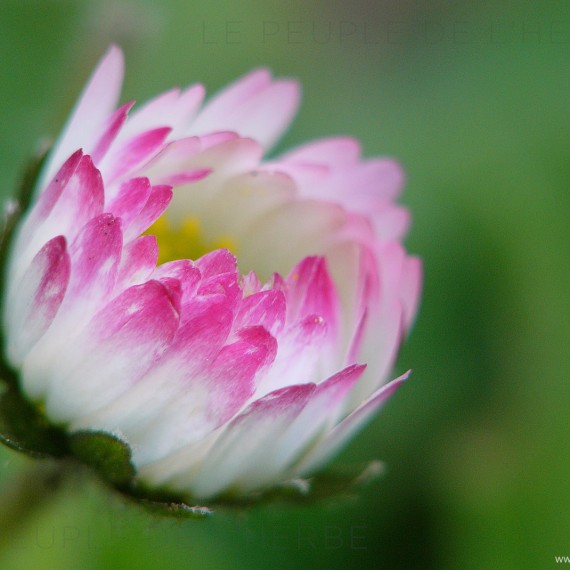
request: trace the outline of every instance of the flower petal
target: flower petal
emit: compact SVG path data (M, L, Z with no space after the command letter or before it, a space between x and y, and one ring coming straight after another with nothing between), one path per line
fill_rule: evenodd
M173 194L171 187L162 185L152 187L148 199L141 210L129 226L125 229L125 243L137 237L149 228L164 212L171 202Z
M178 327L179 317L172 291L157 281L150 281L145 284L131 287L112 301L96 316L83 333L70 343L68 351L58 364L57 373L46 399L46 413L56 421L73 422L107 405L123 393L147 372L169 345Z
M272 80L271 75L266 69L260 69L247 75L228 87L211 100L198 115L191 127L192 133L201 134L213 131L233 130L246 137L251 137L267 148L275 142L287 127L295 114L299 104L300 94L297 82L290 80Z
M249 491L279 482L289 470L291 465L307 447L312 444L315 438L322 437L334 424L342 408L346 395L358 380L366 367L361 365L352 365L318 385L311 395L302 411L273 439L272 444L265 449L263 454L259 453L255 463L251 464L249 470L240 476L240 488L244 491ZM294 477L297 473L292 472L290 477Z
M144 132L137 135L123 143L117 148L113 148L113 152L109 152L99 164L100 169L111 191L112 187L111 184L119 178L123 178L130 174L148 162L163 148L163 144L171 129L170 127L160 127L153 130Z
M196 265L201 272L203 280L205 281L209 279L226 273L237 274L237 260L235 256L226 249L218 249L204 255L196 261Z
M416 316L422 284L422 264L420 259L416 257L408 257L404 263L402 278L401 289L402 300L404 311L405 326L407 330L411 327Z
M108 120L103 132L100 136L95 138L96 143L92 143L92 148L88 147L88 153L92 156L93 162L98 163L104 157L126 121L129 110L133 107L135 101L131 101L118 108Z
M303 458L299 464L294 467L295 472L301 475L307 475L313 473L338 452L347 441L355 435L357 431L363 428L366 423L401 385L409 377L410 371L380 388L346 418L327 434L325 438Z
M214 496L227 489L239 493L244 483L242 478L249 470L252 465L256 465L272 447L273 441L301 412L315 389L315 384L287 386L254 402L233 420L228 425L209 451L201 464L196 467L196 472L186 472L180 464L177 474L168 481L168 486L174 489L190 489L195 497L204 499ZM177 460L182 463L184 454L180 453Z
M343 228L347 220L346 212L337 205L310 200L296 200L273 209L253 222L240 240L241 247L239 258L241 272L253 270L262 278L266 279L276 271L286 274L302 259L308 256L321 255L325 252L335 234Z
M198 108L203 99L205 92L203 85L193 85L181 93L179 89L173 89L161 94L147 102L133 113L127 125L121 135L126 139L136 134L151 130L164 125L177 126L177 130L182 131Z
M93 427L113 432L122 431L133 445L138 459L140 454L147 457L162 454L164 446L170 445L168 441L163 444L157 444L151 449L144 445L149 429L158 421L163 421L169 415L165 412L165 408L188 393L188 387L196 397L197 387L193 386L192 379L198 374L206 369L220 352L226 342L232 326L233 313L223 300L198 297L182 307L186 322L181 323L168 349L157 364L126 393L92 416L86 416L81 423L82 427ZM197 407L192 404L190 409Z
M120 220L111 214L103 214L94 218L85 225L77 237L72 243L69 250L72 262L72 268L69 288L64 302L71 305L82 313L91 313L87 310L88 305L96 305L107 300L108 296L114 287L121 255L123 242Z
M102 213L104 201L103 181L99 172L95 167L90 157L77 152L68 159L40 199L24 223L16 245L18 253L17 264L24 269L39 250L48 240L63 234L70 243L88 221Z
M123 249L117 278L116 289L121 291L133 285L137 285L148 279L156 267L158 256L158 245L155 236L142 236L126 244Z
M222 141L207 148L202 147L203 139L200 139L201 151L191 155L184 160L180 160L174 172L206 171L210 173L202 179L177 187L168 216L174 225L179 225L188 217L195 217L203 222L204 217L210 218L212 214L210 208L213 200L216 200L228 181L234 176L255 169L261 160L263 150L259 144L251 139L241 138L229 138L223 137ZM154 165L158 170L162 168L159 155ZM167 156L168 160L174 158Z
M250 295L241 300L234 322L234 328L239 329L250 326L258 325L263 327L275 335L281 332L285 323L286 307L286 302L285 297L282 291L274 290L262 291Z
M123 228L126 229L140 213L147 202L151 193L151 185L149 179L144 177L130 179L122 183L116 196L106 204L105 210L111 213L115 216L121 218Z
M179 281L181 287L182 303L186 299L191 299L196 293L202 277L201 272L193 262L189 260L176 260L178 261L169 262L161 265L156 268L152 276L155 279L160 280L166 278L173 278Z
M296 163L308 163L345 165L352 164L357 161L360 155L360 144L356 139L349 137L337 137L333 138L327 138L309 142L294 149L283 155L282 160L287 162Z
M17 287L17 294L13 294L7 305L7 330L9 331L7 352L14 363L21 365L25 356L33 345L40 339L52 322L63 300L68 284L70 272L70 261L64 236L58 236L49 241L36 255Z
M71 153L84 146L86 142L93 140L93 136L101 127L113 112L118 100L122 84L124 68L123 56L121 50L115 46L111 46L93 73L51 154L47 165L38 183L38 188L43 187L46 182L52 179L58 167Z
M337 325L338 313L338 299L335 286L329 274L325 257L307 257L295 266L286 278L287 290L287 318L289 323L310 315L318 315L324 318L332 333Z

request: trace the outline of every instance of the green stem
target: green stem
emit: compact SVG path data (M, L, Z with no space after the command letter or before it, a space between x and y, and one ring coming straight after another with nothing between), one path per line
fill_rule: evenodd
M0 549L9 543L14 532L23 525L56 496L55 492L61 487L65 471L65 462L49 460L35 460L27 470L17 474L3 486L0 496Z

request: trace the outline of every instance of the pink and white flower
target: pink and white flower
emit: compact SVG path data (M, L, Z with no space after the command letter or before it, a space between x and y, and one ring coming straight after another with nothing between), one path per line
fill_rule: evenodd
M139 481L205 499L228 493L243 494L314 472L330 459L397 388L406 376L385 384L399 346L416 313L421 277L420 260L407 255L400 241L408 226L408 212L395 202L403 182L402 169L390 158L362 159L357 141L343 137L319 140L272 159L263 158L293 118L299 101L299 89L295 81L272 78L268 70L253 71L204 104L203 86L165 92L131 114L132 102L117 107L123 72L123 54L113 46L101 62L84 91L42 174L32 206L18 228L12 247L4 309L8 362L19 372L22 392L41 407L48 419L68 430L105 430L130 444Z

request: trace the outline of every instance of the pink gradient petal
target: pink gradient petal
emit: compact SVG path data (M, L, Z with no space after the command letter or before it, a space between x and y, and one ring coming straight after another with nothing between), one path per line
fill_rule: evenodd
M205 280L223 273L237 274L237 261L235 256L226 249L218 249L206 254L197 260L196 261L196 265L201 272L203 279Z
M307 419L311 418L315 423L318 419L326 417L329 421L334 421L344 402L348 393L360 378L366 369L366 365L356 364L351 364L342 370L318 385L316 390L303 414L307 413Z
M171 187L161 185L152 187L149 197L141 211L126 229L125 234L125 243L137 237L149 228L164 212L171 202L173 194Z
M401 166L396 160L389 158L378 158L365 161L360 164L356 172L355 180L352 185L362 190L356 196L371 196L378 200L393 200L397 198L401 191L405 180L404 172Z
M145 174L153 178L155 182L162 184L179 185L200 180L206 176L211 172L211 168L189 166L191 160L204 150L203 140L198 137L187 137L167 143L162 149L145 167Z
M11 358L20 364L28 351L46 331L55 317L63 300L68 284L70 272L70 260L67 251L66 242L64 236L57 236L48 242L38 253L34 258L17 287L17 294L13 296L7 307L8 315L8 328L11 332L7 350Z
M155 236L142 236L125 245L123 249L118 274L116 288L119 292L130 286L140 284L145 281L150 277L156 266L158 258L158 245Z
M155 270L152 277L157 280L161 280L165 278L174 278L180 282L183 303L185 299L191 299L197 292L202 276L200 271L192 261L188 260L178 260L160 265Z
M61 376L55 381L46 401L46 409L50 416L63 421L72 421L107 405L123 393L147 372L169 345L178 327L179 315L173 303L172 291L157 281L150 281L144 284L129 288L107 305L93 320L84 332L70 344L68 357L60 365Z
M400 193L404 180L404 175L401 166L394 159L380 158L353 163L340 168L337 164L331 165L330 173L327 179L318 192L319 198L339 200L349 208L370 215L371 209L375 209L377 204L385 203L394 200ZM305 188L305 192L310 195L312 189Z
M278 335L279 349L273 366L267 370L257 388L255 397L261 397L268 393L284 387L291 383L306 383L312 381L317 382L321 380L323 371L318 369L324 355L332 348L328 336L328 328L324 319L317 315L309 315L302 320L287 328Z
M215 443L204 460L198 473L193 477L183 472L176 478L182 483L186 477L195 496L202 498L213 496L228 488L237 491L248 487L247 475L251 466L264 463L266 455L271 453L273 442L301 412L315 389L315 384L289 386L271 393L256 401L229 423L221 436ZM175 487L177 483L176 479L170 483Z
M377 295L375 280L376 270L370 263L371 254L368 247L351 241L342 241L334 244L327 252L327 260L330 274L337 288L341 310L342 327L344 344L349 346L364 312Z
M422 263L420 259L416 257L407 257L404 263L401 286L401 293L404 312L405 328L408 330L412 325L417 312L422 285Z
M200 136L199 138L202 150L207 150L213 147L226 142L238 139L240 138L238 134L231 131L220 131L216 132L210 133Z
M150 406L152 422L145 421L143 425L137 426L137 436L153 444L146 447L156 450L152 456L144 452L137 454L137 461L142 464L159 459L201 439L230 419L243 405L253 392L255 378L261 367L270 363L275 351L275 342L269 334L259 326L242 332L240 340L223 348L214 360L207 368L200 370L191 367L193 374L180 375L181 370L168 365L162 373L168 370L170 377L175 379L159 398L159 411L154 404ZM171 421L163 422L162 415L167 415Z
M171 129L170 127L160 127L153 130L144 132L135 136L131 139L120 145L120 148L114 148L112 153L108 153L105 159L102 160L99 166L106 180L109 184L120 178L124 177L134 172L136 168L142 166L149 161L163 148L163 144Z
M129 110L133 107L135 101L130 101L120 107L111 115L105 128L101 136L97 139L95 145L92 150L90 148L89 153L92 157L93 161L97 163L104 157L112 143L126 121Z
M177 110L180 118L168 122L170 123L179 124L181 129L185 132L189 121L197 112L204 99L206 91L203 85L199 84L195 84L190 86L183 90L178 100Z
M298 319L302 319L309 315L318 315L324 319L330 331L334 332L338 319L338 299L334 283L329 274L326 261L323 257L307 257L300 262L289 274L286 279L287 287L287 318L289 323Z
M65 161L59 170L54 174L53 178L40 195L30 214L28 223L34 227L38 223L46 219L53 209L72 176L74 175L83 157L83 150L77 150L70 156Z
M314 163L318 164L343 166L355 163L358 159L360 155L360 144L356 139L349 137L338 137L334 138L326 138L310 142L296 148L282 156L282 161L297 163Z
M64 188L50 215L70 239L75 233L73 229L80 228L92 218L102 213L104 201L104 192L103 183L100 173L94 166L90 156L83 156L76 170Z
M397 242L377 243L374 251L366 251L365 264L363 268L363 276L361 293L362 297L361 307L365 307L368 313L363 340L358 353L358 359L369 364L369 372L351 395L351 406L354 406L382 383L393 366L404 332L403 305L400 296L401 273L405 255L403 247Z
M133 345L148 334L153 335L156 330L160 336L166 339L163 349L171 341L178 327L179 315L177 307L179 299L173 298L173 288L155 280L150 280L143 284L131 287L127 289L105 306L103 310L95 316L89 327L88 333L95 342L107 339L119 332L123 334L129 332L125 336L125 342ZM143 328L142 323L148 323Z
M186 138L175 140L167 143L157 155L149 161L145 168L145 174L159 183L164 183L160 178L166 175L170 176L178 172L181 168L185 168L185 163L194 156L198 154L202 149L201 141L199 137L186 137Z
M151 184L147 177L140 177L127 180L121 184L117 196L106 205L106 210L122 220L123 229L128 227L140 213L146 203L151 193Z
M204 96L205 91L202 85L194 85L182 92L178 89L173 89L155 97L136 110L129 121L124 133L125 138L142 132L152 130L159 126L166 125L178 126L178 130L182 130L197 110Z
M263 151L259 144L251 139L237 138L231 138L198 153L179 163L174 173L198 171L210 172L203 178L177 188L174 196L172 206L168 212L168 217L175 226L182 223L188 215L198 218L204 228L209 227L217 218L215 212L225 213L227 209L211 211L212 204L223 191L227 183L233 176L242 174L250 169L255 169L261 159Z
M210 299L197 297L182 307L184 319L159 362L125 394L94 414L76 422L76 427L94 427L114 432L120 428L135 446L134 452L138 463L155 460L174 444L168 427L162 428L164 414L169 407L177 408L176 412L182 421L197 410L199 417L197 421L182 427L185 433L192 429L203 430L205 402L209 396L204 383L204 371L210 367L226 342L232 326L233 314L223 301L214 302ZM145 445L139 450L136 445L138 441L147 442L150 435L159 448ZM168 433L168 439L164 439L163 433ZM174 435L177 442L180 434ZM139 413L141 409L145 410L144 414Z
M399 239L407 229L408 219L406 210L393 206L392 202L400 192L404 178L402 169L396 161L388 158L381 158L363 161L359 160L360 150L356 142L351 139L325 139L300 147L272 164L272 168L288 173L298 185L300 195L304 197L335 202L348 210L365 216L378 233L377 237L385 239Z
M368 316L368 312L365 308L359 320L351 338L346 360L349 365L357 361L364 339L367 326Z
M343 447L366 423L403 383L409 377L410 371L380 388L346 418L327 434L325 438L303 458L299 464L294 467L294 471L303 475L308 475L317 470Z
M267 70L261 69L249 74L224 90L208 103L198 115L191 127L193 133L203 134L209 131L234 131L243 136L253 138L266 148L272 145L288 126L297 110L300 98L300 92L297 82L290 80L272 80L271 75Z
M244 298L240 303L235 319L235 328L238 329L249 326L258 325L264 327L273 334L279 334L282 330L285 323L286 305L285 295L281 291L274 290L270 291L263 291L255 293Z
M199 168L190 170L178 172L169 176L162 178L161 183L174 186L180 186L199 181L207 177L211 173L211 169L205 168Z
M204 133L214 131L230 130L226 125L226 117L235 113L236 108L238 108L258 93L266 88L271 82L271 75L269 71L265 69L260 69L252 72L239 79L221 91L207 103L196 118L192 125L192 130L197 133L203 132Z
M65 296L51 325L29 353L24 363L22 376L24 389L30 397L39 398L49 394L61 377L60 372L65 365L63 360L76 356L69 353L69 342L80 334L93 317L111 299L116 282L122 247L122 234L119 221L110 214L102 214L85 225L68 249L71 264L70 277Z
M281 161L271 162L261 165L261 169L273 172L280 172L288 175L296 183L299 195L306 197L326 198L329 197L324 189L326 189L327 182L331 174L331 168L325 165L310 163L301 163Z
M118 270L122 248L122 234L119 220L111 214L102 214L87 223L69 248L72 264L71 277L66 299L80 305L85 304L87 300L92 302L101 301L113 290Z
M23 268L47 241L59 235L64 235L70 242L88 221L103 212L104 194L103 183L100 173L94 166L91 157L75 153L65 164L48 188L25 223L19 238L19 262Z
M224 347L206 372L211 386L208 407L208 415L217 417L221 421L225 421L238 411L254 392L255 388L255 378L260 369L271 364L275 357L277 349L277 344L274 338L262 327L256 326L243 329L238 333L238 340Z
M229 306L235 316L242 294L237 273L228 272L213 276L202 280L198 289L198 295L208 297L210 301L221 300Z
M258 458L256 464L251 466L250 471L241 476L245 490L252 490L280 480L293 462L318 437L322 437L324 433L334 425L348 392L360 378L366 367L361 365L353 365L332 376L317 386L302 410L279 435L275 437L269 449L265 451L263 459Z
M95 133L104 125L106 120L113 112L118 100L122 84L124 69L123 55L120 49L115 46L111 46L93 73L50 156L48 164L39 181L38 187L42 187L55 173L59 164L63 163L66 157L92 140Z
M289 126L298 109L300 98L300 89L298 83L292 80L279 80L242 106L239 115L230 117L225 127L237 132L242 136L250 137L256 140L266 149L271 148Z
M263 285L255 273L252 271L242 276L241 283L243 291L244 298L255 293L257 293L262 290ZM272 287L269 285L268 289Z
M185 361L185 366L189 374L206 366L221 349L229 336L233 322L233 309L227 298L221 296L214 300L206 297L197 297L182 306L183 321L172 344L169 355Z

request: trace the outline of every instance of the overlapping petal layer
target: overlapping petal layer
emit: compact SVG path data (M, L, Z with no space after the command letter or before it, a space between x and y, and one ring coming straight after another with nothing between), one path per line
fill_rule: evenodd
M319 468L393 392L403 379L384 385L399 346L416 313L421 281L420 262L406 253L400 241L409 223L407 211L395 203L404 179L400 167L390 159L362 160L358 143L346 137L316 141L268 161L263 156L288 125L298 105L299 89L293 80L275 80L267 70L253 71L202 106L204 90L200 85L167 92L131 113L133 102L117 107L123 68L122 53L113 46L97 68L52 153L36 191L35 202L17 230L10 258L4 312L8 360L21 373L21 385L28 398L42 404L48 418L70 430L105 430L129 442L139 479L204 499L226 493L248 493Z

